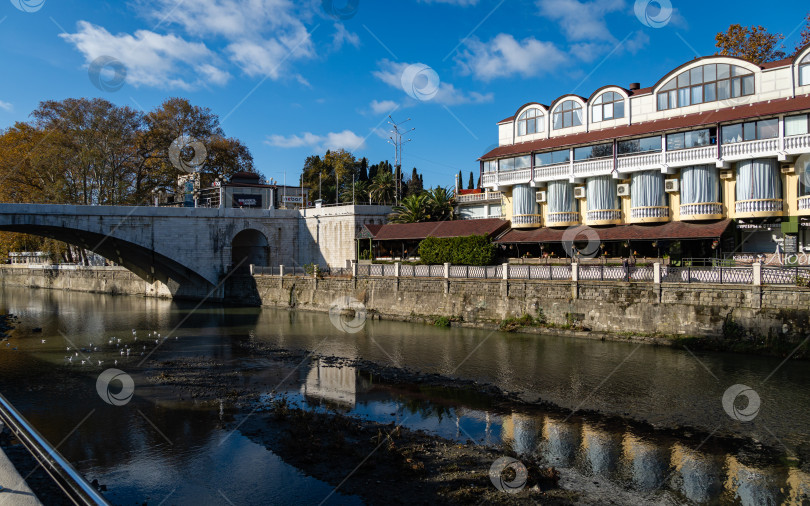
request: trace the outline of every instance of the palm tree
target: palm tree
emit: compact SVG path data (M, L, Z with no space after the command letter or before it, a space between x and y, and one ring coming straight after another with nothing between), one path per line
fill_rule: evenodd
M384 170L377 173L369 186L369 195L371 200L383 204L387 204L394 201L395 189L395 182L392 173Z
M429 198L426 192L418 195L411 195L406 197L401 200L399 205L393 207L393 211L389 216L390 223L414 223L427 221L430 217L429 213L430 205Z
M430 221L444 221L454 219L454 196L453 191L443 187L438 186L427 192L427 196L430 219Z
M341 193L341 202L359 204L367 203L369 199L368 193L369 189L369 183L366 181L354 181L354 187L350 184L344 187Z

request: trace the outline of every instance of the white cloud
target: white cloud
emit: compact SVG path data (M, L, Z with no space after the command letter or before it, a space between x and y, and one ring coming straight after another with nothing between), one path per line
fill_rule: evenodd
M113 35L103 28L84 21L78 21L76 33L59 35L74 46L84 55L87 65L100 56L111 56L124 63L127 73L126 82L135 86L145 85L159 87L189 89L211 83L218 85L224 85L231 76L228 72L218 67L219 58L202 43L189 42L174 35L162 35L148 30L137 30L134 35L124 34Z
M0 100L0 109L10 112L13 110L13 105L10 103Z
M566 61L566 54L550 42L538 40L532 37L518 41L510 34L501 33L490 41L486 43L474 38L467 41L465 50L459 53L456 58L464 73L470 74L479 79L486 81L501 77L508 77L514 74L518 74L525 78L553 71Z
M370 108L371 112L378 115L383 114L389 113L393 110L398 107L397 102L389 100L380 101L374 100L370 104Z
M483 94L475 92L465 92L454 87L452 84L439 81L435 96L428 100L442 105L458 105L462 104L491 102L494 97L492 93ZM403 91L405 93L402 83L402 75L404 70L411 65L410 63L395 62L385 59L378 62L379 69L372 72L375 77L388 85Z
M355 33L348 31L342 23L335 23L335 31L332 38L332 49L336 51L341 49L345 43L347 43L356 48L360 46L360 37Z
M537 0L536 4L539 9L541 15L558 22L563 32L569 40L592 40L615 41L615 37L611 33L605 21L605 14L612 12L626 10L626 3L622 0L595 0L591 2L581 2L577 0Z
M354 151L365 147L365 139L349 130L345 130L341 132L331 132L324 135L318 135L308 132L298 135L283 136L275 134L268 137L265 143L275 147L284 148L296 148L307 147L319 152L338 149L342 148L348 151Z

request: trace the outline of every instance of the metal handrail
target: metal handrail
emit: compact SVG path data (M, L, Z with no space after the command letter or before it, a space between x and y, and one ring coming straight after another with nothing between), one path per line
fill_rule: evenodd
M110 504L103 495L84 478L21 414L4 396L0 393L0 418L9 428L48 474L71 502L79 506L88 505L98 505L109 506Z

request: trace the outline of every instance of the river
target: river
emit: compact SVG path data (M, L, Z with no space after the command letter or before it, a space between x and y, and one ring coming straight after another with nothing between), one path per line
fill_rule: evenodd
M0 291L0 314L14 313L21 321L0 347L0 390L87 477L107 485L113 503L220 504L320 503L334 487L307 475L231 427L235 415L225 401L215 410L189 399L170 398L150 387L140 373L141 360L192 357L239 363L252 379L272 386L313 410L326 403L350 415L380 421L394 421L451 439L509 445L520 454L537 452L552 464L590 476L601 477L642 494L656 491L663 483L684 502L720 502L750 504L801 503L810 491L810 479L803 464L810 447L810 368L807 363L728 353L700 353L626 342L587 340L370 320L359 333L340 333L325 314L261 308L235 308L135 297L9 288ZM250 358L239 344L247 339L289 349L316 351L320 355L367 360L391 366L490 383L533 403L540 401L578 412L572 417L557 409L500 411L475 398L387 389L347 367L337 368L313 359L293 368ZM134 377L134 398L123 407L105 403L95 389L99 373L113 366ZM747 385L757 394L760 406L752 421L734 420L723 407L723 395L731 385ZM328 504L362 504L361 498L339 493L330 496ZM762 441L771 457L760 462L750 450ZM723 435L740 437L739 449ZM289 378L276 385L275 378Z

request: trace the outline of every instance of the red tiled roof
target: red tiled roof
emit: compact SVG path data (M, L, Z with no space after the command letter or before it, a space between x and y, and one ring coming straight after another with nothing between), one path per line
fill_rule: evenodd
M563 242L563 236L567 231L566 239L586 240L590 237L584 231L589 229L597 232L600 241L648 240L669 239L694 239L717 238L723 234L731 223L731 219L726 219L715 222L698 224L675 221L664 224L648 225L620 225L602 228L590 227L584 225L574 228L570 232L566 229L542 228L528 231L512 229L501 237L497 242L504 243L528 243Z
M564 147L579 144L584 144L616 138L656 133L664 131L719 123L802 110L810 109L810 94L795 97L780 99L706 112L680 116L659 120L650 121L612 128L531 141L510 145L505 145L494 149L482 156L481 160L490 159L508 155L523 154L541 150Z
M509 227L509 221L500 219L481 219L477 220L461 220L404 224L385 224L374 235L374 240L416 240L423 239L429 236L442 238L475 235L485 235L492 238Z

